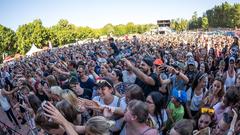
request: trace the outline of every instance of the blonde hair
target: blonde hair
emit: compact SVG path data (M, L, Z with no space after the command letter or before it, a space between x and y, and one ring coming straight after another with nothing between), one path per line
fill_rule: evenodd
M110 135L110 131L109 131L115 124L115 122L113 121L107 120L105 117L101 116L96 116L91 118L87 121L86 125L86 129L87 129L92 133L98 134L101 135Z
M70 90L69 89L65 89L63 93L62 92L61 97L67 101L74 107L77 109L79 108L78 105L78 99L76 95Z

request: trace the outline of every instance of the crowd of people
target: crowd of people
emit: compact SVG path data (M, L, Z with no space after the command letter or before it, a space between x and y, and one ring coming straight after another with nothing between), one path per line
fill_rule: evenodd
M131 37L117 38L110 38L106 40L86 43L60 48L56 48L37 53L30 57L23 57L15 61L11 64L4 64L0 72L0 104L2 109L8 118L16 128L21 128L25 123L29 126L35 134L72 135L82 134L91 135L201 135L236 135L240 134L240 119L239 114L240 104L240 67L239 42L237 37L232 37L221 35L207 35L196 33L181 33L183 34L163 35L139 35Z

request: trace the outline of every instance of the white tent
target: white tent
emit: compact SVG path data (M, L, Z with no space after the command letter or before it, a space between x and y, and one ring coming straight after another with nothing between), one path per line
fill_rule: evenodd
M43 50L38 48L33 44L32 43L31 49L25 54L29 56L33 54L34 53L41 51Z

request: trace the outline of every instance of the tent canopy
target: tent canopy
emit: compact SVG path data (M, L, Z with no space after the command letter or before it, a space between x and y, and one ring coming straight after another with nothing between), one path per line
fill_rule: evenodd
M32 43L31 49L25 54L29 56L33 54L34 53L41 51L43 50L38 48L33 44Z

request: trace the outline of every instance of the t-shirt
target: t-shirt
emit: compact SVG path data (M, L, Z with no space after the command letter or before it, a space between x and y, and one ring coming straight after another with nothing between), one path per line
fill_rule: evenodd
M151 73L150 76L155 82L155 85L154 86L147 84L138 78L136 80L135 84L139 85L143 90L145 97L147 97L147 95L153 91L158 91L160 84L160 82L159 81L156 73Z
M172 112L172 117L175 122L179 121L179 120L183 119L184 113L184 107L181 105L180 107L176 108L174 104L171 102L169 103L167 108L171 110ZM170 129L173 123L169 120L167 124L168 128L169 129Z
M89 77L86 82L82 82L80 78L79 79L80 85L82 88L86 88L92 90L93 90L93 87L96 86L94 80Z
M108 105L107 106L114 107L119 107L122 109L120 110L125 110L127 105L126 106L126 102L125 99L121 98L120 100L119 97L115 96L114 95L114 100ZM123 122L123 121L119 119L120 120L115 120L116 122L115 126L110 130L115 131L121 129ZM100 98L100 96L96 96L92 99L95 101L99 103L101 107L103 107L107 105L104 103L103 99Z
M195 94L191 97L193 98L188 98L191 100L190 109L192 111L199 111L201 103L203 99L203 92L202 94L198 96L194 93Z

